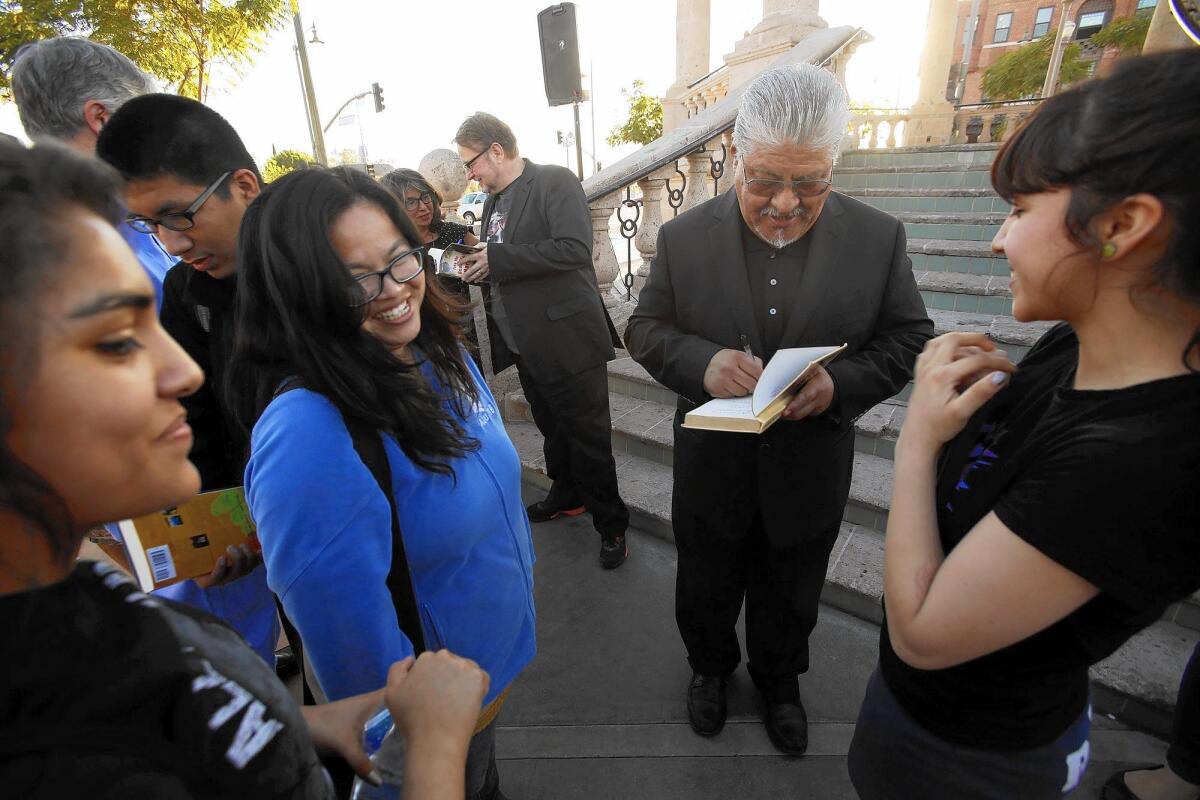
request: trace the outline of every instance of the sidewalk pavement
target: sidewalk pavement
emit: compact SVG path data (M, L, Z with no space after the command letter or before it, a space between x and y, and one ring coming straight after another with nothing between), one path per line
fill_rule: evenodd
M760 721L761 706L747 673L740 666L729 684L729 721L720 735L708 740L693 733L687 723L684 691L691 675L672 615L676 553L671 543L631 530L629 561L611 573L597 565L598 538L587 515L534 525L539 654L514 685L498 722L497 748L503 791L512 800L683 800L786 798L841 800L856 797L846 771L846 756L863 691L877 660L878 627L826 606L811 640L812 667L799 684L810 722L810 749L804 758L785 757L773 748ZM1114 770L1140 763L1164 761L1164 742L1099 718L1092 729L1092 763L1073 798L1099 798L1099 787ZM530 489L528 501L542 497L540 490Z

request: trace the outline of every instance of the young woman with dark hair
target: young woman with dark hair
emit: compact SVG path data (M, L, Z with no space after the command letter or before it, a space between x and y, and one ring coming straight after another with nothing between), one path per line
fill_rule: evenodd
M509 685L535 653L531 536L520 493L520 464L489 389L459 343L458 306L439 291L413 225L387 190L365 175L346 169L295 172L271 184L248 210L241 229L235 347L228 392L243 424L254 425L244 487L267 563L268 580L301 635L319 689L330 699L343 698L378 684L392 662L414 652L414 643L401 628L403 612L393 592L393 507L408 564L425 646L447 647L478 662L492 677L468 760L468 797L500 797L494 757L494 721ZM360 457L353 429L382 436L391 483L389 497L379 488L386 481Z
M1200 51L1189 50L1123 61L1111 76L1046 100L998 154L992 175L997 192L1014 206L992 245L1011 261L1014 316L1019 320L1066 320L1048 332L1016 367L982 334L947 334L929 343L917 364L914 389L896 452L895 482L886 540L884 583L886 622L881 633L880 664L868 687L848 759L851 779L863 800L944 797L1052 799L1077 787L1089 754L1088 668L1159 617L1168 605L1200 587L1200 232L1200 92Z
M470 226L451 222L443 218L441 209L442 197L421 174L412 169L398 168L385 175L379 180L398 200L417 230L417 243L432 249L442 250L454 243L476 246L480 241ZM471 303L469 285L460 279L447 276L438 276L441 288L459 300L465 308ZM463 325L468 348L478 364L478 336L473 320L464 320Z
M313 746L344 756L364 778L373 770L360 745L362 724L383 700L411 739L410 790L426 800L462 797L466 746L488 678L468 661L443 652L396 664L369 692L318 708L299 709L271 670L229 626L200 610L143 594L115 567L75 559L85 530L104 521L140 515L184 501L199 489L199 474L187 457L193 439L179 399L202 385L202 371L159 326L152 284L114 226L120 217L115 174L95 162L54 146L25 147L0 142L0 379L0 639L7 660L0 698L0 784L6 797L173 798L213 797L332 798L332 788Z

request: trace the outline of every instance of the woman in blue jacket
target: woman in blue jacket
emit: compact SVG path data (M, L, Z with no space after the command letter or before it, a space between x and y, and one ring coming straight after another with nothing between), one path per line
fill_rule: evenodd
M532 542L520 492L520 464L490 391L461 346L461 306L438 289L413 226L390 193L366 175L342 169L300 171L271 184L245 214L240 236L236 346L226 389L243 423L253 428L244 485L266 560L268 579L300 633L320 691L331 701L384 685L390 664L414 653L388 583L393 562L392 503L397 514L425 647L449 650L477 661L492 678L468 758L468 797L500 797L494 754L494 721L509 685L535 654L535 616L532 597ZM357 450L350 429L381 432L391 479L391 502Z

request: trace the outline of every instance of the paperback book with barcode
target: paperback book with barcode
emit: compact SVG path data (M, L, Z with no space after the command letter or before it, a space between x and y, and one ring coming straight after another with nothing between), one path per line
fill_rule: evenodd
M255 551L261 550L241 487L203 493L184 503L159 512L119 522L119 527L128 559L140 588L146 592L206 574L215 568L217 560L230 545L248 544Z
M712 400L687 413L682 424L684 428L731 432L762 433L777 421L790 401L812 376L819 367L829 362L846 349L847 344L836 346L779 349L765 366L752 394L742 397Z

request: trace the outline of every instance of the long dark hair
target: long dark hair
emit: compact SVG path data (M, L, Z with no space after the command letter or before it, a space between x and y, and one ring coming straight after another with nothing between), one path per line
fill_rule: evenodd
M1010 201L1016 196L1067 187L1072 192L1065 221L1068 234L1078 245L1099 251L1103 243L1090 230L1096 216L1131 194L1148 193L1159 199L1173 224L1166 252L1153 271L1158 285L1200 307L1200 157L1200 50L1193 48L1120 61L1112 75L1047 99L998 154L992 169L992 182L998 194ZM1184 361L1191 368L1191 354L1200 347L1200 329L1185 348Z
M400 203L404 203L404 193L410 189L414 189L420 193L430 193L434 199L430 229L437 234L443 221L441 206L443 199L438 191L417 171L406 168L397 168L384 175L380 180L384 187L391 191Z
M45 535L55 556L63 560L73 555L80 536L65 503L48 481L21 461L5 444L13 425L14 397L37 370L38 335L37 302L39 295L62 279L65 269L79 269L78 245L73 241L81 211L90 212L115 225L122 215L117 195L118 178L114 172L102 164L85 159L60 146L45 143L30 150L15 142L0 141L0 274L0 506L21 517Z
M325 396L346 416L394 436L409 458L424 469L443 474L454 474L448 462L477 447L477 442L467 436L460 420L467 402L477 400L478 392L460 347L461 332L452 320L462 313L456 302L441 292L426 258L425 296L421 306L421 329L415 344L431 364L443 393L438 393L415 366L403 362L362 328L367 309L353 307L354 287L351 275L330 242L329 230L350 207L363 201L381 209L410 244L419 245L416 229L389 192L367 176L349 168L315 169L297 171L269 184L247 210L240 227L233 351L224 386L225 397L239 424L248 431L285 381L295 377L302 386ZM455 416L444 403L448 396Z

